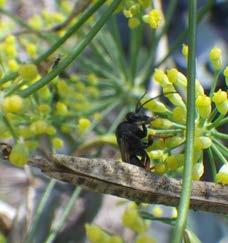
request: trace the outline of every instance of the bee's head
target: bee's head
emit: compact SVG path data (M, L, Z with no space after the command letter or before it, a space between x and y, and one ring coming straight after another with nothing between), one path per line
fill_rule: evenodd
M129 112L128 114L127 112L126 119L127 121L131 123L136 123L140 125L143 124L149 124L151 121L151 117L148 116L144 114L135 112Z

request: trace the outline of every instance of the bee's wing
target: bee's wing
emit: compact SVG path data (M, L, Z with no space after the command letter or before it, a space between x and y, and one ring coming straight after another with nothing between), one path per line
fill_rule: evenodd
M129 163L130 163L130 154L128 143L127 144L126 139L122 138L118 139L118 142L120 149L122 161Z

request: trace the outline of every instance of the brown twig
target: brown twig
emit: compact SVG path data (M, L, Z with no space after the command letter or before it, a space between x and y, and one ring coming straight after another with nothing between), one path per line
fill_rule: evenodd
M32 157L30 161L30 165L40 168L46 175L75 185L79 185L88 190L103 193L115 195L121 197L127 198L134 201L149 203L157 203L172 206L177 206L179 201L182 184L182 181L164 176L159 176L153 173L148 172L143 169L133 165L112 160L106 159L90 159L56 154L47 159L37 156ZM208 182L194 181L192 185L191 206L192 209L212 212L217 213L228 213L228 186Z

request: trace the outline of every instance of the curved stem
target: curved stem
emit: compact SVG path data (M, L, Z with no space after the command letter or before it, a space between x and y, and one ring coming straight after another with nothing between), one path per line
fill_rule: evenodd
M183 187L182 189L180 201L178 209L178 216L176 224L173 232L172 239L171 243L179 243L182 241L183 235L185 229L187 218L190 202L191 190L192 180L192 176L194 145L194 140L195 118L195 89L196 63L195 59L196 45L196 36L197 4L197 0L188 0L188 10L189 8L188 19L189 27L188 31L189 37L189 45L188 68L188 74L187 97L187 116L186 139L186 146L185 153L184 170Z
M227 162L227 160L226 159L220 151L218 147L214 144L211 145L212 149L223 164L226 164Z
M228 134L223 133L216 131L212 131L211 133L214 137L222 139L228 139Z
M102 16L96 23L85 38L82 40L76 48L72 50L72 53L67 56L63 61L58 64L59 65L44 77L33 84L28 88L20 92L21 97L26 97L30 95L49 83L49 82L66 69L81 53L95 36L97 33L103 26L118 6L121 1L122 0L115 0L104 13Z

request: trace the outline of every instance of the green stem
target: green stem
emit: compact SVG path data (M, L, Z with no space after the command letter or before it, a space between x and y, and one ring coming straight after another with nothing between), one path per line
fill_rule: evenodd
M1 85L11 80L15 79L18 75L18 73L16 72L11 72L13 73L9 73L5 75L4 76L1 80L0 78L0 85Z
M216 175L217 173L214 157L211 149L210 147L207 151L208 152L209 160L209 161L211 168L213 180L215 183L216 179Z
M219 126L220 126L222 121L226 119L222 119L224 118L224 115L222 114L220 114L218 118L212 123L207 127L207 130L210 130ZM227 120L228 122L228 117Z
M217 156L221 161L223 164L226 164L227 162L226 158L225 158L218 148L215 144L212 144L211 146L213 151L215 152Z
M217 132L219 131L212 131L211 134L216 137L222 139L226 139L227 141L228 137L228 134Z
M212 140L223 155L227 158L228 158L228 148L225 146L218 140L214 138Z
M18 137L13 127L7 117L3 115L2 118L3 122L6 126L11 134L15 141L16 142L18 138Z
M34 62L35 64L39 64L41 61L46 60L48 56L49 56L63 44L73 33L74 35L76 31L88 20L90 16L96 12L97 10L106 0L100 0L90 7L88 7L85 11L79 18L77 22L70 28L67 31L64 35L64 36L57 40L57 42L52 45L48 50L37 58Z
M58 64L59 65L44 77L33 84L28 88L20 92L21 97L26 97L30 95L49 83L49 82L66 69L81 53L95 36L97 33L102 27L118 6L121 1L122 0L114 0L107 10L106 10L102 16L96 23L85 38L80 42L76 48L72 50L72 53L67 56L63 61Z
M81 191L81 188L79 187L77 187L74 191L68 203L65 208L61 217L56 225L52 228L48 237L45 242L46 243L50 243L54 242L54 240L57 234L65 222L67 217L69 214L71 210L74 206L77 199Z
M46 205L50 195L55 185L56 181L55 179L51 179L41 199L39 204L33 221L28 232L27 239L26 238L25 243L29 243L33 242L35 232L36 232L38 225L40 217Z
M217 122L216 126L213 127L218 127L228 123L228 117L227 117L223 119L221 119ZM223 117L223 116L222 115L222 117ZM212 123L212 125L213 125L213 124Z
M184 166L184 171L183 184L180 201L178 209L178 216L176 224L173 231L172 238L172 243L181 243L186 224L189 207L190 202L192 179L192 174L194 151L194 141L195 119L195 81L196 69L195 55L196 49L196 35L197 13L197 0L188 0L188 10L189 8L188 17L189 28L188 31L189 46L188 65L188 74L187 97L187 116L186 139L185 157Z
M211 98L215 90L217 82L218 82L219 74L220 76L220 71L216 70L218 71L215 71L213 81L211 85L210 93L209 95Z

